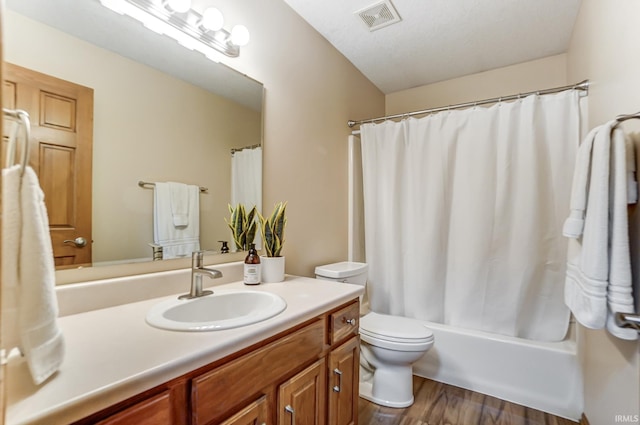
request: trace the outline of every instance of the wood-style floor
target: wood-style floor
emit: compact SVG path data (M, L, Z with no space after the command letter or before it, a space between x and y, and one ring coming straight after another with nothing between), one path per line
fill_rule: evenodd
M386 425L539 425L577 425L575 422L502 400L453 386L414 376L414 393L415 401L413 405L405 409L397 409L379 406L360 398L359 405L359 425L375 424Z

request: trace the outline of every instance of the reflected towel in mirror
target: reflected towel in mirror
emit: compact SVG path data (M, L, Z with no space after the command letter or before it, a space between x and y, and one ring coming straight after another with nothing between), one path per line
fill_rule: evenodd
M194 185L185 185L186 201L187 205L176 208L177 212L186 212L186 225L176 226L174 218L172 203L172 187L175 183L156 182L154 193L154 243L163 247L163 259L186 257L190 256L192 252L200 250L199 235L199 187ZM184 196L180 195L175 197L176 200Z

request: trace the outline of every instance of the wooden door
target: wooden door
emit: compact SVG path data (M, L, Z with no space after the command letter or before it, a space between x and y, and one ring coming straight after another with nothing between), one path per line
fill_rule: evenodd
M262 396L261 398L252 403L230 418L222 422L220 425L265 425L268 421L268 411L267 396Z
M359 339L355 337L333 350L329 355L328 368L329 377L328 388L329 394L328 423L332 425L354 425L358 423L359 374Z
M284 383L279 387L278 408L278 425L320 425L325 423L325 394L326 390L325 383L325 361L322 359L296 375Z
M5 62L3 93L3 103L10 108L24 109L31 117L30 165L39 177L40 184L44 192L56 267L67 268L91 264L92 227L92 155L93 133L93 90L88 88ZM87 243L83 246L79 238L83 238ZM2 140L6 140L6 129Z

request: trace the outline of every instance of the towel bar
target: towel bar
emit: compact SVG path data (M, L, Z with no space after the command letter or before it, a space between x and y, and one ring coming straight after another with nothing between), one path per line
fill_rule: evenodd
M138 185L143 188L144 188L147 186L153 187L155 186L155 182L152 182L138 181ZM200 186L200 188L199 186L200 192L207 192L208 190L208 188Z
M615 319L616 325L620 327L627 328L635 329L640 333L640 315L629 313L624 313L617 312L615 315Z
M3 116L15 120L19 123L19 127L16 126L9 139L7 150L6 162L5 166L8 167L12 166L14 162L19 130L22 129L24 134L21 159L20 164L21 165L20 174L22 176L27 165L28 166L30 141L30 120L29 115L26 111L18 109L14 110L3 108Z

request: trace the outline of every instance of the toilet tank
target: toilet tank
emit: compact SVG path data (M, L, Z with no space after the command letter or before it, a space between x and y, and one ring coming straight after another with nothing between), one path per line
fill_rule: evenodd
M365 286L367 281L367 264L358 262L340 262L315 267L315 274L317 279L329 280L343 282Z

